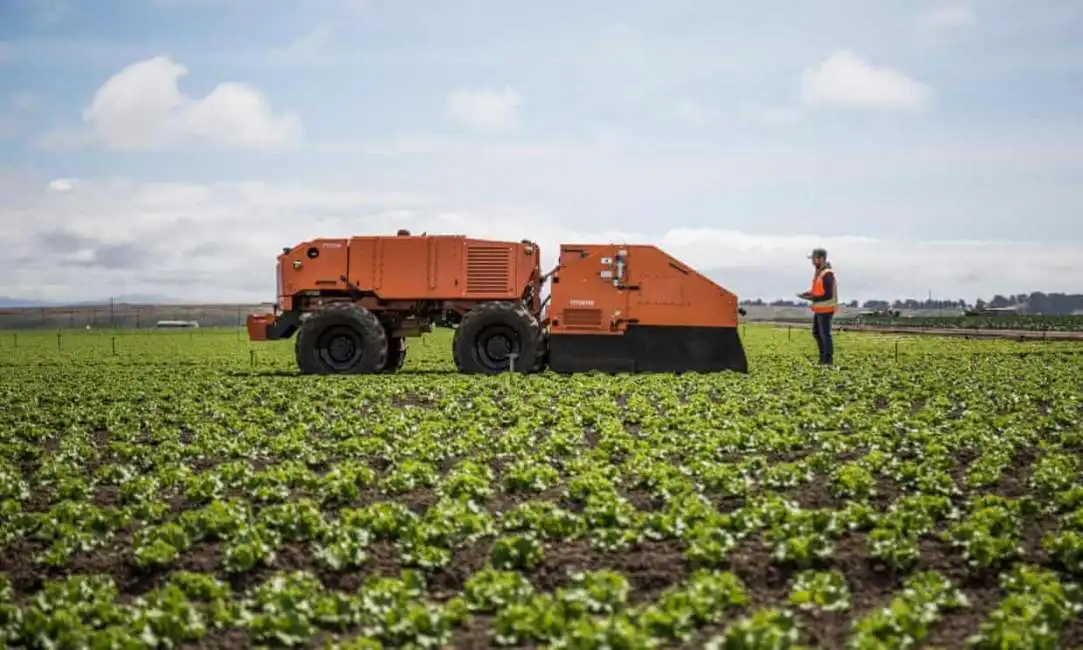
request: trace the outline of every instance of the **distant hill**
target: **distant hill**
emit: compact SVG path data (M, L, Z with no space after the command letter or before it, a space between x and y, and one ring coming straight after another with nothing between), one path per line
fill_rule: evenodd
M148 297L124 296L114 297L112 305L108 298L104 300L86 301L80 304L52 304L41 302L8 299L6 303L0 303L0 330L23 329L81 329L85 327L133 329L152 327L159 320L195 320L202 327L240 327L249 313L268 311L272 305L258 304L195 304L178 301L151 301Z
M0 308L36 308L56 306L54 303L27 300L11 298L0 297Z
M158 295L140 294L126 294L124 295L79 301L49 301L33 300L0 296L0 309L34 308L71 307L82 307L94 305L109 305L111 301L116 304L143 305L150 306L168 304L187 304L191 301L181 301Z

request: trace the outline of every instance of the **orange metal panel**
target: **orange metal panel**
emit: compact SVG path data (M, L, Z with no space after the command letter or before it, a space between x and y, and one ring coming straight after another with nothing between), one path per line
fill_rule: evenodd
M299 291L310 290L344 290L347 285L340 279L347 267L347 239L318 239L298 245L280 258L281 270L281 286L284 295L292 295Z
M249 339L253 341L262 341L267 340L267 330L274 322L275 318L274 314L253 314L248 316L246 320L246 326Z
M377 282L378 269L376 255L377 255L376 238L368 237L354 237L348 241L349 259L348 276L355 286L363 290L374 290Z
M462 295L463 251L465 238L461 236L399 236L395 237L356 237L350 240L350 277L360 289L373 292L383 300L455 299Z
M465 237L435 237L430 239L430 253L428 277L431 295L442 297L446 296L455 297L461 296L464 290L462 276L464 245Z
M385 300L408 299L422 299L429 296L428 240L422 237L387 237L376 240L376 266L378 270L377 281L374 287L376 294Z
M597 334L622 334L621 319L627 318L628 293L615 288L612 278L606 276L606 272L612 272L611 262L619 247L612 245L562 245L559 257L559 269L551 288L551 298L548 312L553 324L552 330L570 333Z
M562 246L557 280L552 287L549 315L553 322L553 331L564 333L621 333L632 320L641 325L659 325L717 327L736 327L738 303L735 295L656 247L647 245L567 245ZM585 309L600 313L600 318L593 318L593 326L587 322Z
M690 326L734 327L738 325L738 297L713 281L654 246L629 246L628 283L642 287L631 295L630 311L642 324L660 324Z
M419 236L401 235L397 236L368 236L306 242L280 257L280 301L287 301L299 292L327 290L345 291L348 287L339 278L345 273L356 287L386 301L447 300L506 300L519 298L528 284L539 275L540 253L532 243L471 239L458 235ZM306 258L306 250L317 246L321 254L315 258ZM301 268L292 267L299 260Z

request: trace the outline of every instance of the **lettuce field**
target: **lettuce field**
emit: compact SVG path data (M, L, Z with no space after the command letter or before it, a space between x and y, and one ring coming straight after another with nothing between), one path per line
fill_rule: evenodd
M0 646L34 648L435 647L668 648L1083 648L1083 343L979 341L839 333L835 368L817 367L809 331L748 326L744 333L752 374L657 376L555 375L472 377L454 375L447 332L412 341L404 372L383 376L300 377L294 371L291 342L251 345L234 331L0 333Z

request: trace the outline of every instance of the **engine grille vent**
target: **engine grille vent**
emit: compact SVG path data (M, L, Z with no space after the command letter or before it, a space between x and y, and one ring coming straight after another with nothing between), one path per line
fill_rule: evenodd
M565 309L563 312L563 325L570 329L596 329L600 328L602 320L602 314L600 309Z
M510 289L510 256L511 250L507 247L495 247L475 246L469 248L467 252L467 293L507 293Z

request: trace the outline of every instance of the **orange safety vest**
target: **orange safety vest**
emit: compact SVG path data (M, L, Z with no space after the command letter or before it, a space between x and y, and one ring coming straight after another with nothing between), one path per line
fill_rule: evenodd
M811 294L817 297L821 296L825 294L823 279L826 274L831 273L835 280L835 284L833 296L830 300L819 302L813 302L810 309L815 313L835 313L837 309L838 299L838 282L833 269L825 267L818 271L815 275L812 283Z

